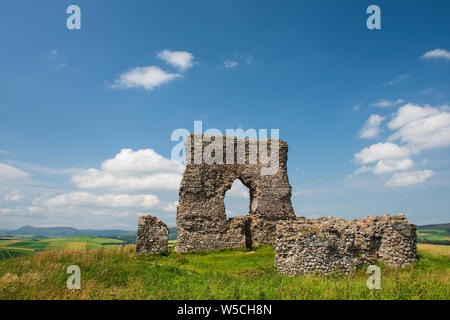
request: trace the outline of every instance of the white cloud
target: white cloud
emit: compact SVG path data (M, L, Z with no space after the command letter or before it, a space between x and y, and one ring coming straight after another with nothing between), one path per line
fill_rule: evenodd
M165 190L177 190L181 181L181 174L184 167L158 154L152 149L146 149L134 151L130 149L124 149L112 159L107 160L102 163L101 169L92 168L76 174L72 177L72 181L77 184L79 188L104 188L114 190L126 190L130 191L154 189Z
M0 214L10 214L12 211L12 209L6 208L0 208Z
M425 53L421 58L428 59L443 59L450 60L450 52L444 49L433 49L435 50L431 50Z
M43 211L43 208L42 207L32 206L27 206L27 211L31 213L35 213Z
M353 106L352 110L355 111L359 111L362 105L363 104L357 104Z
M388 127L392 130L398 130L389 137L389 141L399 140L402 142L415 153L419 153L423 150L446 147L450 145L450 114L446 108L435 108L428 106L422 107L410 104L408 104L400 108L394 119L388 123Z
M163 209L164 211L169 212L176 212L177 208L179 202L177 201L170 203L164 208Z
M76 175L71 179L81 188L106 188L114 190L127 190L131 191L151 189L168 190L174 190L178 189L181 179L181 175L173 173L158 173L150 175L140 176L119 176L106 172L95 169L89 169L84 172Z
M380 131L379 127L383 120L386 118L376 114L372 114L369 118L365 123L359 135L360 138L373 138L377 137Z
M159 58L165 61L171 65L181 70L182 71L184 71L192 67L193 67L193 61L194 57L191 53L184 51L178 51L164 50L160 52L159 51L158 56Z
M249 198L249 191L247 187L238 179L233 182L233 183L230 190L227 191L226 196L228 196L238 198Z
M422 171L413 171L407 172L395 173L389 181L387 181L386 185L391 186L397 187L400 186L406 186L421 183L430 178L434 174L433 171L429 170L426 170Z
M381 143L373 144L369 147L365 148L354 156L356 161L362 164L366 164L381 160L394 159L404 159L409 157L410 152L407 148L398 146L397 144L386 142L388 143Z
M385 83L383 84L388 85L394 85L402 82L406 80L410 76L407 74L402 74L397 76L392 80Z
M179 173L183 172L184 168L182 165L165 158L153 149L142 149L135 151L131 149L123 149L112 159L108 159L102 163L101 168L104 171L119 174L143 174L162 171Z
M402 159L398 160L382 160L378 161L374 169L373 170L374 174L381 174L390 173L396 171L408 170L409 169L413 167L414 163L412 159Z
M11 153L9 151L0 149L0 155L8 155Z
M127 194L116 194L96 195L85 192L70 192L72 193L63 194L49 199L42 202L43 205L50 207L68 207L91 206L111 208L151 208L155 206L160 202L156 195L148 194L131 195Z
M376 102L372 103L371 106L373 106L383 108L391 107L396 105L401 104L405 102L403 99L399 99L392 101L381 99Z
M5 179L12 179L25 178L29 175L27 173L19 169L9 165L2 163L0 163L0 180Z
M115 83L113 86L115 88L136 88L141 87L148 91L152 90L156 87L168 82L177 78L183 78L183 76L179 74L169 73L156 66L148 66L146 67L137 67L121 75L119 79Z
M3 201L8 202L15 202L22 201L24 198L25 200L25 195L21 193L18 191L13 191L8 193L3 196Z
M398 109L387 126L393 133L388 137L388 142L374 144L369 147L365 148L358 153L354 155L355 160L362 165L355 173L359 173L371 171L375 174L383 174L401 171L410 170L414 165L414 161L409 157L434 149L441 149L450 146L450 108L446 105L438 107L432 107L428 105L420 106L409 103ZM421 183L426 180L435 173L430 170L422 171L410 171L399 173L395 173L387 183L390 186L403 186ZM365 133L370 137L370 121L367 121L361 133ZM365 164L376 162L376 166L368 166ZM425 165L427 161L421 161L421 165ZM367 127L367 133L363 130ZM379 126L375 126L377 130Z
M225 60L224 62L224 66L227 68L233 68L237 66L238 64L238 62L237 61L229 60Z

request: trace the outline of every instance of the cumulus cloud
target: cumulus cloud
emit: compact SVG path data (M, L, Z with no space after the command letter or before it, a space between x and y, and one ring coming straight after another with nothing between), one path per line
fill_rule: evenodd
M390 100L381 99L371 104L371 106L383 108L391 107L397 105L401 104L405 102L403 99L399 99L390 101Z
M356 161L362 164L366 164L381 160L396 159L402 159L407 158L411 155L409 149L402 147L390 142L383 143L379 143L373 144L369 147L365 148L354 156Z
M44 201L41 203L45 206L50 207L69 207L90 206L116 208L151 208L155 206L160 202L156 195L148 194L131 195L127 194L116 194L96 195L85 192L72 192L70 193L62 194Z
M130 149L124 149L114 157L103 162L100 169L91 168L76 174L72 177L72 181L80 188L103 188L122 191L126 190L131 191L152 189L167 190L174 190L178 189L181 179L181 174L184 169L181 165L163 157L157 153L152 149L146 149L134 151Z
M25 200L25 195L18 191L11 191L13 192L6 193L3 197L3 201L8 202L15 202L22 201L24 198Z
M6 214L4 215L12 213L12 209L6 208L0 208L0 214Z
M396 76L394 79L383 84L388 85L394 85L402 82L409 78L409 75L407 74L403 74Z
M224 66L227 68L233 68L237 66L238 64L238 62L237 61L229 60L225 60L224 62Z
M120 88L124 89L131 88L142 88L148 91L152 90L156 87L168 82L177 78L184 78L181 74L169 73L160 68L156 66L148 66L146 67L136 67L121 75L119 79L115 83L113 86L115 88Z
M101 169L108 172L120 174L143 174L163 171L179 173L183 172L184 168L182 165L165 158L153 149L143 149L135 151L131 149L122 149L114 158L104 161L101 166Z
M433 107L429 105L421 106L409 103L400 107L387 124L387 128L392 131L387 142L380 142L365 148L354 155L355 161L362 165L355 173L359 173L371 171L375 174L384 174L399 171L405 171L400 173L395 173L387 183L390 186L403 186L417 184L426 180L433 176L434 172L430 170L416 171L407 171L414 167L414 162L411 157L422 153L426 151L445 148L450 146L450 108L446 105L438 107ZM370 120L364 126L370 134ZM426 165L428 161L421 161L419 165ZM371 163L377 163L373 166L367 166ZM375 126L377 130L379 126Z
M428 106L422 107L410 104L408 104L400 108L394 119L388 123L388 127L392 130L398 130L389 137L389 141L394 141L398 140L407 145L414 153L418 153L424 150L446 147L450 145L450 112L445 108L435 108Z
M373 170L374 174L381 174L390 173L396 171L400 171L407 170L413 167L414 163L412 159L404 159L396 160L391 159L391 160L379 160Z
M383 120L386 118L376 114L372 114L369 118L365 123L359 135L360 138L373 138L377 137L380 131L379 127Z
M29 177L27 173L19 169L9 165L2 163L0 163L0 180L13 179L24 178Z
M416 184L421 183L430 178L434 174L433 171L429 170L425 170L423 171L413 171L407 172L395 173L390 180L387 181L386 185L396 187L412 185Z
M165 207L163 209L164 211L169 212L176 212L177 208L179 202L177 201L170 203Z
M444 49L438 49L431 50L425 53L421 58L426 59L441 59L450 60L450 52Z
M247 187L238 179L233 182L231 189L227 191L226 196L238 198L249 198L249 191Z
M193 67L194 61L193 63L194 56L190 53L186 51L178 51L164 50L158 53L158 57L166 62L182 71L184 71L192 67Z

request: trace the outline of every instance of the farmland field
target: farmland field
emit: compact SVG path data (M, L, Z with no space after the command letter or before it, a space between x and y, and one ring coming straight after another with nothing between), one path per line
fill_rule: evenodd
M23 255L28 255L45 250L58 249L62 249L66 248L70 249L103 248L101 247L112 248L123 243L123 241L118 239L98 237L78 236L79 237L63 238L36 238L4 237L0 238L0 260L3 259Z

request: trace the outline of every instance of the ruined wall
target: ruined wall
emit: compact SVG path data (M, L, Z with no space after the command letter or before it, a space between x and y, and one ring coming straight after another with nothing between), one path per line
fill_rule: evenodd
M186 156L188 161L181 184L179 194L179 204L177 208L177 217L178 237L175 251L180 252L187 252L225 248L248 247L275 243L275 226L278 221L296 218L291 203L291 189L288 179L286 166L288 146L284 141L278 140L274 144L271 139L266 139L268 155L271 156L272 145L278 144L278 164L276 172L272 175L263 175L261 170L270 166L262 161L260 140L253 140L221 136L213 138L202 139L202 135L191 135L186 139L185 146ZM224 198L226 192L237 178L250 190L250 208L247 216L227 220L225 212ZM223 147L219 152L212 152L216 158L215 163L209 164L202 158L195 164L195 152L207 150L213 141L220 141ZM257 161L252 162L251 154L256 145L257 149ZM232 161L226 157L231 154Z
M300 218L287 222L280 222L276 227L275 266L279 272L289 275L315 273L313 272L326 273L334 271L341 271L346 273L353 272L359 263L371 264L378 260L390 266L397 267L402 267L417 261L416 254L416 225L407 221L404 215L391 216L385 215L380 217L370 216L364 219L349 221L342 218L323 217L317 220Z
M149 254L168 253L168 238L169 230L167 226L157 218L150 215L142 216L139 218L137 234L136 245L136 254Z

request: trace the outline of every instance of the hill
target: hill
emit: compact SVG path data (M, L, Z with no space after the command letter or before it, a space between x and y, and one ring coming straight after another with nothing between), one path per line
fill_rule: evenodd
M4 230L0 231L1 235L17 236L38 237L69 237L82 236L103 237L107 237L125 235L136 234L132 231L120 230L81 230L69 227L41 227L25 226L15 230Z
M450 223L445 223L447 224L436 224L426 225L418 226L418 229L431 230L445 230L450 231Z

